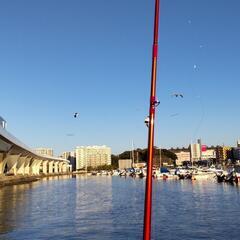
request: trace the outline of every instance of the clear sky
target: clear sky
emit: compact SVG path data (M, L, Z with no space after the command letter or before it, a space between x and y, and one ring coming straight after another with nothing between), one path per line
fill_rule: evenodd
M78 145L109 145L114 154L129 149L133 139L135 147L145 147L147 143L147 129L144 124L144 120L148 113L151 66L151 56L153 24L154 0L37 0L0 0L0 113L8 122L8 130L23 142L31 147L53 147L56 154L73 149ZM239 30L240 16L240 0L161 0L161 10L157 94L161 104L158 109L156 119L156 145L164 147L186 146L200 136L203 142L209 145L216 144L234 145L240 134L239 128L240 116L239 108L240 72L240 34ZM170 97L175 91L185 94L183 99ZM79 118L73 119L73 112L80 112Z

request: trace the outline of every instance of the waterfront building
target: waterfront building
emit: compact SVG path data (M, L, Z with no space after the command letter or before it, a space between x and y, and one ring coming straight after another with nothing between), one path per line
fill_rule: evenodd
M200 149L200 161L202 158L202 151L203 151L202 147L203 147L201 139L197 139L197 144L199 145ZM203 146L205 147L205 145ZM203 149L205 150L205 148Z
M237 161L240 160L240 147L237 147L232 149L233 153L233 159Z
M179 166L183 165L183 162L190 161L191 159L191 155L190 151L182 151L178 152L175 152L176 156L177 156L176 165Z
M240 139L238 139L237 143L237 147L240 147Z
M227 160L232 158L232 148L228 146L217 146L216 149L216 160L220 162Z
M202 151L202 154L201 159L204 160L212 159L216 159L216 150L214 149L207 149L204 151Z
M89 166L89 167L93 167L93 168L104 165L111 165L111 148L108 147L104 145L105 146L80 146L76 148L76 168L77 170L85 168Z
M36 148L35 151L37 154L47 156L53 156L53 149L51 148Z
M64 153L60 156L63 158L70 161L70 163L72 166L72 171L76 171L76 152L74 151L69 152L71 151L67 152L62 152Z
M190 145L191 153L191 159L192 163L193 161L197 161L201 160L201 155L202 153L201 148L201 144L199 143L195 143L197 144L192 144Z
M118 161L119 169L121 170L125 169L132 168L132 159L119 159Z
M74 157L76 157L76 152L74 151L66 151L68 152L63 152L61 156L63 158L69 160L69 158Z

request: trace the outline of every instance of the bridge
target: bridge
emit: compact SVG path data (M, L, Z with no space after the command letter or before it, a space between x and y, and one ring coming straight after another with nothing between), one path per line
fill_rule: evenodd
M70 161L60 158L42 155L37 154L31 149L20 141L6 130L5 125L0 124L0 175L32 175L62 173L66 173L71 171Z

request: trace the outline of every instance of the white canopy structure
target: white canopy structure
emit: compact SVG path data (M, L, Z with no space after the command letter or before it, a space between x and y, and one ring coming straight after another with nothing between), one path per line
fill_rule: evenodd
M36 153L31 149L20 141L6 130L1 124L0 127L0 174L12 174L16 175L21 174L33 175L37 175L41 173L45 174L60 173L69 172L71 169L71 165L69 165L70 161L60 158L50 156L40 155Z

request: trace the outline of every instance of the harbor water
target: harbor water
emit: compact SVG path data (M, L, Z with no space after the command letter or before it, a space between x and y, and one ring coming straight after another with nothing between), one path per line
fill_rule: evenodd
M0 239L12 240L19 239L27 240L48 239L81 239L85 240L102 239L128 239L133 240L142 238L144 203L145 179L139 179L104 176L69 176L47 178L37 182L0 188ZM239 223L240 219L240 186L217 183L213 181L169 180L154 180L153 195L152 239L176 240L209 239L221 240L226 239L240 239Z

